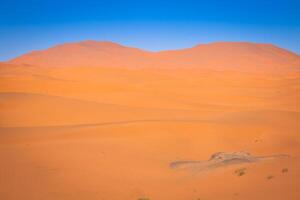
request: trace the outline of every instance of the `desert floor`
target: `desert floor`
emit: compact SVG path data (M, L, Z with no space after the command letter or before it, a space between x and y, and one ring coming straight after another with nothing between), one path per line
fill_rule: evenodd
M227 71L167 70L105 68L66 68L56 69L2 65L0 74L0 200L48 200L58 199L67 200L88 199L117 200L121 199L180 200L227 200L231 199L256 200L300 200L300 105L300 75L296 73L276 74L256 74ZM246 151L254 155L288 154L289 158L272 160L255 163L229 166L203 172L195 170L178 170L170 168L169 163L178 160L208 160L212 153ZM239 176L233 171L246 167L245 174ZM283 172L284 167L289 170Z

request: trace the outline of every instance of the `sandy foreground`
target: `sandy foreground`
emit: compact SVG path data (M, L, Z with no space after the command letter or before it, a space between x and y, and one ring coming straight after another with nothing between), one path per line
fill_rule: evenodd
M51 200L55 199L70 200L92 199L113 200L123 199L176 200L225 200L229 199L258 200L296 200L300 199L300 104L300 76L299 72L261 73L249 73L232 71L192 70L104 68L100 67L46 68L5 64L1 64L0 95L0 199L7 200ZM177 160L207 160L215 152L235 152L245 151L257 156L277 154L288 154L289 158L277 159L254 163L227 166L205 171L172 169L170 163ZM240 176L234 172L243 168L244 173Z

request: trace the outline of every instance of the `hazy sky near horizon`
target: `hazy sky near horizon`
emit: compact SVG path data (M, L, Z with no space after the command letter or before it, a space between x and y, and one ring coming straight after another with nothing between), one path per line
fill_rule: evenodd
M190 47L196 44L220 41L246 41L264 43L271 43L290 50L300 54L300 0L294 0L204 0L186 0L180 1L172 0L154 0L150 1L134 0L112 0L108 1L104 0L28 0L0 0L0 61L4 61L30 51L47 48L60 43L87 40L111 41L148 50L155 51Z

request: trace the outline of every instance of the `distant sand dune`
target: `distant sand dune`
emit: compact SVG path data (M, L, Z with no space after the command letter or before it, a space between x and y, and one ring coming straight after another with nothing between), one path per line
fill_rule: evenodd
M300 71L300 60L298 55L270 44L260 44L244 42L219 42L208 44L197 45L191 48L177 50L163 51L154 53L131 47L127 47L117 44L109 42L83 41L76 43L68 43L50 48L46 50L31 52L11 60L10 63L15 64L23 64L35 66L50 67L72 67L77 66L81 67L86 66L106 67L145 68L169 68L178 69L182 68L189 69L204 69L231 70L249 72L269 72Z

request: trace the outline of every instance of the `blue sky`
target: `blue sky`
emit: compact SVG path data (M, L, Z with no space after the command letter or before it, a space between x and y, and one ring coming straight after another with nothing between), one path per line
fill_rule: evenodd
M108 1L98 0L86 0L82 1L68 0L0 0L0 60L4 61L29 51L43 49L60 43L85 40L106 40L153 51L190 47L196 44L220 41L247 41L265 43L272 43L300 54L300 0L251 0L205 0L186 0L182 1L170 0L135 1L131 0L122 1L112 0Z

